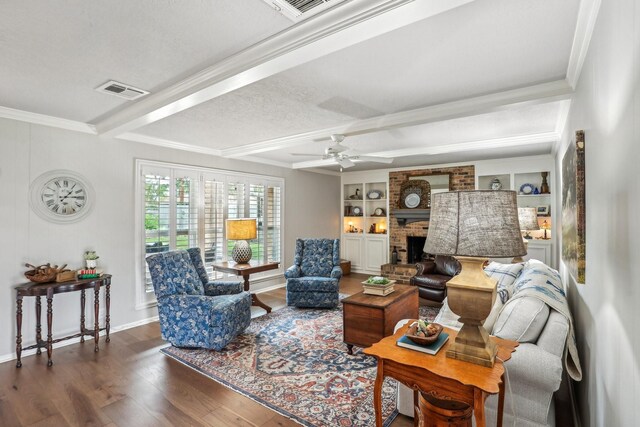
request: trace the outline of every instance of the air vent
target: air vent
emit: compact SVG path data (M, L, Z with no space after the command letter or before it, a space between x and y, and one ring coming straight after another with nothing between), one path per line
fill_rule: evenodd
M345 1L343 0L262 0L266 3L294 22L298 22L326 9Z
M129 100L133 100L149 94L149 91L147 91L124 84L119 82L114 81L110 81L95 89L96 91L120 97Z

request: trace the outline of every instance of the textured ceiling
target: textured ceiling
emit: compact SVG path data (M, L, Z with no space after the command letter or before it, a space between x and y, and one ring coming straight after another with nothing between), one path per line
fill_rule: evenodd
M223 91L171 111L148 120L125 117L133 125L134 140L156 138L151 143L174 142L196 151L241 149L253 159L290 165L318 157L291 156L292 152L320 155L328 144L328 128L343 127L346 133L365 118L375 125L348 137L344 144L367 154L399 150L422 150L426 147L451 147L434 155L398 155L391 167L548 153L554 141L521 142L519 146L492 148L492 140L554 133L567 108L567 101L544 100L523 106L516 102L495 108L473 110L449 117L386 127L385 120L390 115L455 101L473 103L472 98L566 79L581 0L470 0L466 4L415 22L403 22L355 44L337 42L324 57L300 52L300 60L265 78L242 81L230 92ZM148 98L130 102L96 92L94 88L112 78L157 94L273 35L304 29L305 21L295 26L261 0L137 0L40 2L11 0L0 2L0 106L87 123L99 124L136 108ZM250 151L247 144L268 143L306 133L317 134L291 147ZM340 22L343 6L382 4L384 0L352 0L334 8L330 24ZM361 163L349 171L389 166ZM158 109L171 102L185 100L159 97ZM325 22L321 13L305 23ZM430 0L416 0L399 9ZM248 66L259 68L263 58ZM464 150L454 147L465 142Z

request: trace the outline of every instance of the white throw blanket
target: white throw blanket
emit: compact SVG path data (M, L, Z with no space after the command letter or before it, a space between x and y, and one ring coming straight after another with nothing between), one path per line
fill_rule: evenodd
M564 360L567 371L574 381L580 381L582 377L582 373L576 343L571 312L570 311L559 273L538 260L529 260L520 277L515 281L514 286L512 299L527 297L531 297L539 299L558 312L566 317L569 324L569 334L567 338L564 355Z

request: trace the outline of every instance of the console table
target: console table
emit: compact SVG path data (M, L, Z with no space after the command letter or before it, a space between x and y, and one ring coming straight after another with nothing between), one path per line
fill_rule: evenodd
M435 407L435 414L428 414L426 418L420 413L416 413L415 421L429 419L430 425L471 425L470 418L472 408L477 427L485 427L484 404L487 397L492 394L499 393L498 410L498 426L502 426L504 402L504 369L503 362L510 358L518 343L514 341L491 337L499 347L494 367L486 367L459 360L446 357L447 347L456 339L457 331L447 328L443 330L449 334L449 340L435 356L397 346L396 342L407 330L411 321L393 335L385 338L371 347L364 350L365 354L372 355L378 359L377 372L374 389L374 403L377 427L382 427L382 400L381 393L384 376L390 376L414 390L414 407L418 406L423 410L429 410L431 406ZM441 424L437 422L441 414L446 414L447 423ZM452 402L460 402L467 405L459 406L451 405ZM454 423L457 415L460 422Z
M47 366L52 366L52 345L63 340L80 337L82 343L86 335L93 336L95 344L94 351L98 353L99 331L106 330L106 342L110 341L109 333L110 327L110 293L111 275L105 274L98 278L73 280L65 282L36 283L30 282L16 286L16 317L17 333L16 342L17 368L22 367L21 354L23 350L37 349L36 354L41 354L41 349L46 347L48 359ZM80 328L79 333L56 339L52 338L53 304L53 295L61 293L74 292L81 291L80 301L81 305ZM36 321L36 344L22 348L22 307L23 297L35 297ZM86 297L84 292L88 289L94 289L94 312L95 320L93 329L86 329L85 324L85 307ZM101 287L105 287L106 323L104 328L99 328L99 294ZM42 340L41 315L41 296L47 296L47 340Z
M251 274L276 269L279 267L279 262L262 262L253 260L248 263L240 264L233 262L224 262L212 263L211 266L214 271L224 272L234 274L242 277L244 281L244 291L250 291L250 283L249 278ZM260 300L255 293L251 293L252 305L261 307L269 313L271 312L272 308Z

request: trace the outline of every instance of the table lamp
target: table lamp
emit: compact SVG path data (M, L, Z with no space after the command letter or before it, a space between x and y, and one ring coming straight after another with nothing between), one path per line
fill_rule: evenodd
M541 226L541 227L544 231L544 235L542 239L547 240L551 238L547 236L547 230L549 230L551 229L551 225L546 221L548 220L544 220Z
M252 250L247 240L251 240L257 238L257 232L256 219L226 219L226 236L228 240L237 240L232 251L232 258L236 263L241 264L248 263L252 256Z
M481 324L488 317L496 297L496 280L488 277L482 268L488 258L512 257L526 254L519 226L515 191L476 190L438 193L432 195L432 201L428 234L424 249L426 253L454 256L461 263L461 272L447 283L448 304L452 311L460 316L459 320L463 325L454 341L446 352L448 357L490 367L494 364L497 347Z
M520 230L525 231L524 239L533 239L533 236L530 235L529 231L536 231L540 229L540 226L538 225L536 208L530 207L524 208L518 208L518 218Z

